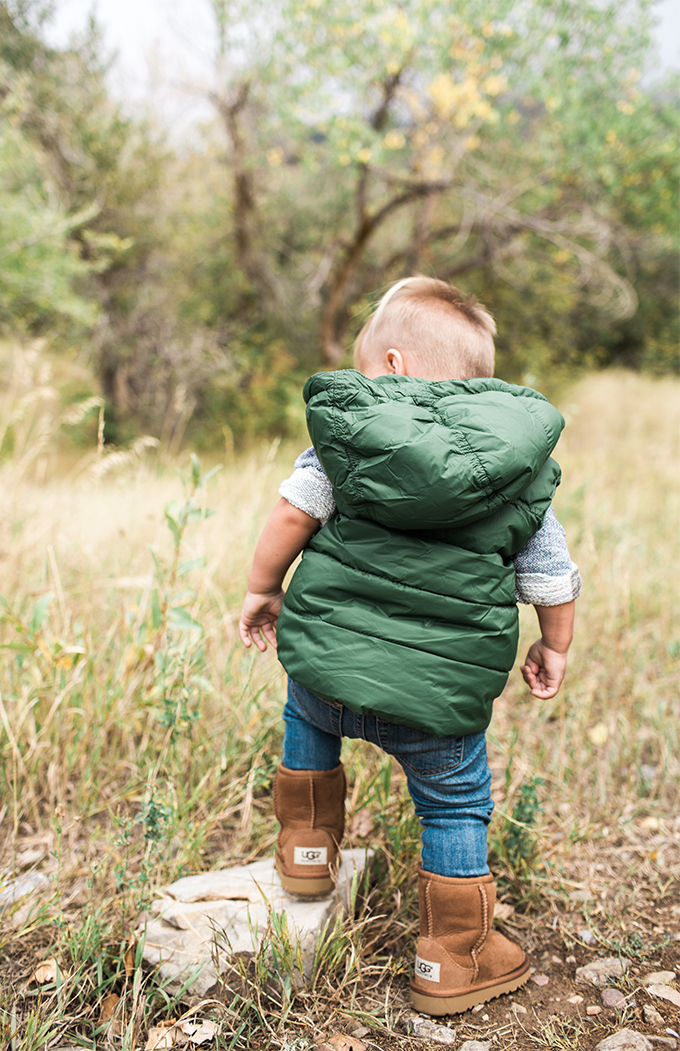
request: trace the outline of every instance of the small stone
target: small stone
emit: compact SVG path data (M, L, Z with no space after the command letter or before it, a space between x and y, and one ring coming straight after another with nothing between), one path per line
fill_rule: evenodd
M588 964L577 969L575 979L577 984L585 984L600 987L611 984L611 979L621 978L625 973L628 965L627 959L617 957L593 960Z
M641 979L645 985L656 984L667 984L675 980L676 976L676 972L668 970L654 972L646 975Z
M653 1051L653 1045L646 1036L628 1029L624 1029L604 1039L595 1045L595 1051Z
M325 1044L320 1045L319 1051L367 1051L366 1045L354 1035L348 1036L341 1033L336 1033L329 1037Z
M590 928L583 928L578 931L577 934L580 940L586 944L590 946L595 945L597 941L595 936Z
M487 1041L480 1041L472 1039L473 1040L467 1040L460 1046L459 1051L491 1051L491 1043Z
M549 984L550 980L548 976L541 974L533 974L530 980L539 987L543 987Z
M482 1021L489 1021L489 1015L485 1013L485 1014L482 1015Z
M584 1002L584 998L579 995L575 995L568 998L567 1002L572 1003L570 1004L578 1005Z
M576 957L573 955L568 955L566 958L566 963L571 964L575 964L576 962Z
M361 1038L370 1034L370 1029L365 1026L359 1026L351 1031L350 1035L355 1038Z
M589 1005L586 1010L587 1014L590 1016L594 1016L602 1013L602 1007L595 1005Z
M680 993L668 985L664 984L651 984L647 986L647 991L651 994L655 996L671 1003L680 1008Z
M556 955L552 955L551 958L551 962L554 964L558 965L562 965L563 961L560 957Z
M528 1013L526 1008L522 1005L518 1003L512 1002L511 1008L516 1014L520 1014L525 1015Z
M472 1008L472 1013L477 1014L481 1012L484 1008L484 1004L479 1004Z
M645 1004L642 1009L643 1015L646 1022L650 1025L654 1025L660 1027L664 1025L664 1019L657 1009L652 1004Z
M654 1047L667 1048L671 1051L677 1051L678 1044L676 1039L674 1037L649 1035L647 1039L652 1043Z
M7 880L0 878L0 908L13 905L25 897L41 890L47 890L51 885L49 878L39 872L31 872L16 878Z
M601 996L603 1005L608 1008L614 1008L622 1011L627 1005L627 1000L625 995L618 988L607 987L602 992Z
M408 1022L408 1030L409 1034L421 1039L435 1043L445 1045L453 1045L456 1041L456 1035L454 1030L442 1025L437 1024L426 1018L417 1015L411 1017Z

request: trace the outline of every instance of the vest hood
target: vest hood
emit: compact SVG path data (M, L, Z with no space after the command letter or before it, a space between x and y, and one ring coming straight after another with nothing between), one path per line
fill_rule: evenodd
M320 461L333 486L340 511L401 531L459 527L488 518L531 486L558 441L565 419L538 391L490 378L433 382L410 377L388 376L370 379L353 369L313 375L304 387L309 432Z

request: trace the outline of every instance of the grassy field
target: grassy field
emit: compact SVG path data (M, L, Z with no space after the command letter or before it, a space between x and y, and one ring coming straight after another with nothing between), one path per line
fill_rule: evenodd
M138 914L156 889L179 876L270 855L276 837L269 792L281 745L282 674L273 656L247 653L236 640L237 620L253 545L297 450L273 445L232 457L207 481L186 453L174 463L147 443L114 452L101 443L78 456L62 437L78 426L33 367L4 395L0 432L7 428L1 464L0 569L2 668L0 672L1 860L3 880L34 871L48 877L44 891L4 909L0 929L0 1036L13 1051L70 1046L144 1047L149 1027L192 1010L219 1023L214 1045L226 1048L311 1048L323 1035L363 1027L370 1048L424 1047L404 1033L405 993L417 920L414 884L419 836L400 771L373 747L348 741L343 756L350 776L350 839L376 848L378 860L364 902L334 933L320 956L312 987L273 970L265 953L206 1004L175 997L142 965L131 935ZM532 952L549 985L531 985L514 998L526 1013L510 1013L507 998L452 1022L461 1038L494 1039L494 1048L590 1047L621 1024L651 1032L639 1011L649 997L639 986L639 975L678 962L680 952L680 680L678 383L620 372L592 375L565 393L559 405L569 422L557 453L565 479L554 504L585 582L566 687L555 700L531 699L516 670L497 706L490 737L497 809L491 832L494 865L509 915L506 927ZM635 994L636 1007L589 1016L583 1009L600 995L573 985L574 966L603 952L633 961L621 988ZM534 610L522 610L521 658L536 632ZM679 1028L680 1011L656 1000L667 1026ZM588 926L595 942L588 947L577 932ZM587 999L581 1006L566 1002L575 991ZM47 980L35 978L42 960Z

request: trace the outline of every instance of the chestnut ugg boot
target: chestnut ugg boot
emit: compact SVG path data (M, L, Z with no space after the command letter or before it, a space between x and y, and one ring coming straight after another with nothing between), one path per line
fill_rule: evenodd
M276 817L280 823L275 863L284 889L295 894L312 896L327 893L333 888L332 874L336 867L338 851L344 830L346 784L343 765L339 764L335 769L324 771L290 770L282 765L278 768L274 782L274 806Z
M530 977L530 961L519 945L492 928L496 893L492 875L468 878L443 877L422 870L418 873L420 906L420 935L417 948L415 975L410 984L410 1000L416 1010L431 1015L442 1015L462 1012L521 986Z

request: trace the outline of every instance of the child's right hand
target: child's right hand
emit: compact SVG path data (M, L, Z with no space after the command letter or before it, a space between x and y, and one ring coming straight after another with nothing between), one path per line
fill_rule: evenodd
M277 621L282 607L285 593L281 588L277 594L260 594L248 592L245 598L239 624L239 635L246 648L250 648L253 642L260 651L264 652L267 647L267 640L275 649L277 645L275 630Z

